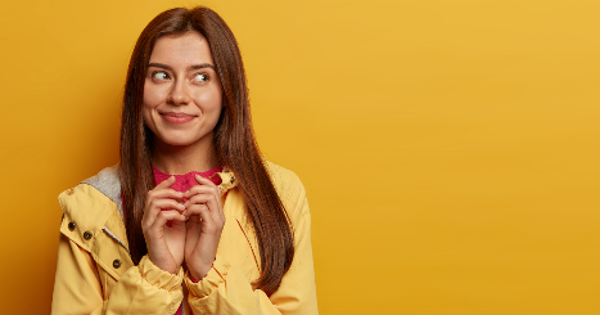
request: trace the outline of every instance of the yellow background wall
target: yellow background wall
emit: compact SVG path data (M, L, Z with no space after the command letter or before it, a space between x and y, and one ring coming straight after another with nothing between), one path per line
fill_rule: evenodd
M313 241L319 302L321 314L600 314L600 165L600 2L593 0L549 1L413 0L193 1L37 1L2 1L0 8L0 165L2 202L0 280L2 314L43 314L49 312L56 259L60 211L56 197L62 191L117 161L120 103L126 65L136 39L146 23L160 11L174 6L202 4L212 7L228 21L240 43L249 77L256 131L266 158L294 170L306 185L313 215Z

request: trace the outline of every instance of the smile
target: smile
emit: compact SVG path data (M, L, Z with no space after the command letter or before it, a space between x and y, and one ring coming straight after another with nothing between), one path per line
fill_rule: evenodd
M166 113L160 113L161 116L168 122L174 124L183 124L188 122L194 119L197 116L191 114L183 113L168 112Z

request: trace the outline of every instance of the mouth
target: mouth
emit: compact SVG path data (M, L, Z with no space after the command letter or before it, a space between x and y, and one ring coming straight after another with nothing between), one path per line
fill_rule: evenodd
M161 117L165 120L170 123L177 124L181 124L186 123L192 120L197 117L196 115L186 114L188 113L176 112L168 112L164 113L160 113Z

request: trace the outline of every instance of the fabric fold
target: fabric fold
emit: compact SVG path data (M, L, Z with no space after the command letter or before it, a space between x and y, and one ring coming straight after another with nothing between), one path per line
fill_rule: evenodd
M209 271L206 277L205 277L200 281L196 283L190 278L189 274L185 274L185 284L189 292L193 295L200 298L208 296L218 288L220 284L224 283L228 272L230 267L230 265L226 262L218 255L217 255L212 267Z
M149 259L148 254L142 258L139 264L139 268L142 278L152 285L166 290L171 291L181 290L181 286L183 279L183 268L180 267L178 274L172 274L168 272L161 269L157 266Z

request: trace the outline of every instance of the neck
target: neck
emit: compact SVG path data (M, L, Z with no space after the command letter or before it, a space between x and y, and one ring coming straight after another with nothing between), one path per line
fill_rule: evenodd
M161 171L168 174L177 175L185 174L193 171L204 172L220 166L218 160L214 146L212 142L212 137L208 137L211 141L200 142L185 146L170 145L161 141L155 137L154 140L153 161L153 165Z

